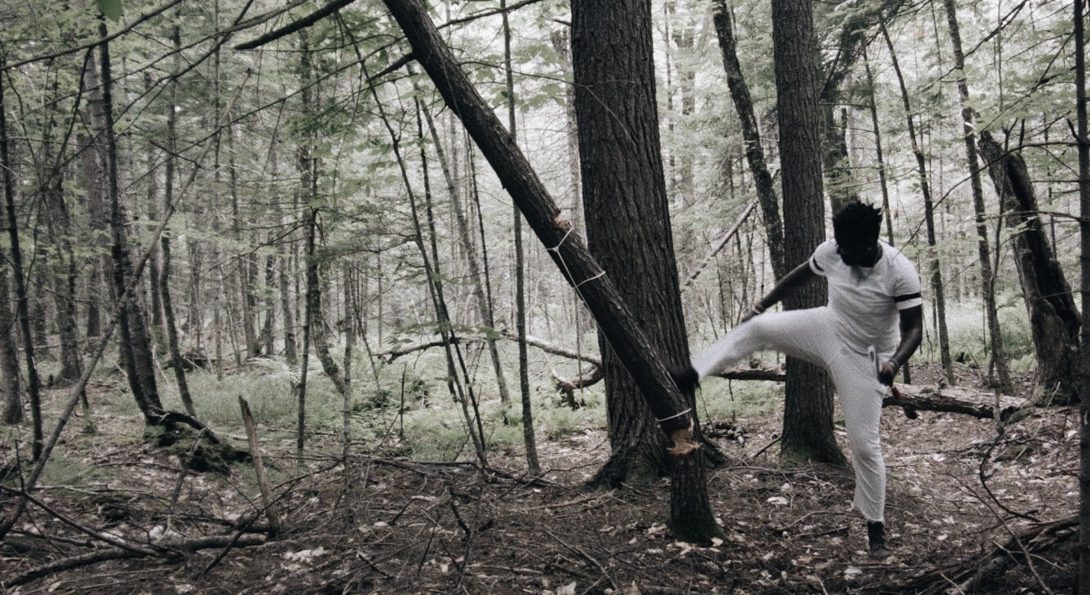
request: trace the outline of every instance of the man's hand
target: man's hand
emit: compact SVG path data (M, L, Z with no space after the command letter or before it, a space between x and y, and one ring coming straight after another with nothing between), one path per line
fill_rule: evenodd
M892 386L894 378L901 367L894 361L890 360L880 365L878 372L878 379L880 383L886 386Z

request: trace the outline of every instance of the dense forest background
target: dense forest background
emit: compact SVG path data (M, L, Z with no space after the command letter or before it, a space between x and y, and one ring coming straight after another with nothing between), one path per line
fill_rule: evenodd
M260 0L44 2L0 1L0 99L5 237L0 243L0 391L3 395L0 582L26 589L94 590L114 581L140 589L204 590L281 589L612 592L895 590L1069 588L1074 578L1078 403L1080 177L1076 123L1076 41L1070 0L862 0L812 3L817 107L818 218L799 223L781 177L787 178L778 98L774 11L763 1L681 0L616 3L644 21L653 44L629 57L634 72L653 63L652 110L633 116L651 131L620 127L611 158L593 157L589 130L633 115L578 106L613 101L574 82L595 58L573 28L581 18L630 34L607 10L581 17L565 1L433 2L428 11L443 41L559 207L557 244L535 238L480 142L466 131L467 105L443 99L386 4L369 0L273 3ZM559 248L586 236L605 276L626 291L632 280L670 277L684 311L635 311L647 332L679 314L693 354L730 330L793 261L792 224L824 237L834 208L856 198L885 208L884 238L915 262L925 286L925 338L893 403L922 410L920 421L889 419L895 536L919 559L873 567L852 558L859 529L846 506L851 487L835 452L816 468L776 454L792 450L781 356L767 355L705 383L694 404L704 429L712 508L727 530L698 548L668 536L663 461L617 464L622 435L638 430L656 454L665 443L645 406L626 413L606 397L618 356L602 353L597 322L581 301L595 277L576 279ZM662 165L661 213L607 197L645 194L611 167L641 152ZM676 267L664 274L640 247L643 226L661 226ZM983 581L1011 565L1023 568L1001 588ZM1022 557L992 555L1013 534ZM822 525L807 514L827 505L840 511ZM971 504L913 499L960 492ZM821 555L806 545L829 536L838 541ZM990 491L989 479L1016 500L1003 502ZM514 541L529 557L498 551ZM616 490L583 493L585 483ZM830 411L829 437L841 435Z

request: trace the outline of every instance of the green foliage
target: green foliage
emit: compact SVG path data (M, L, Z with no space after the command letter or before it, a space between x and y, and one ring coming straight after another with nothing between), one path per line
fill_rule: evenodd
M702 420L750 419L760 417L782 409L784 400L783 383L775 382L753 381L735 382L712 378L704 380L697 398L697 408Z
M248 401L257 424L288 433L293 432L298 411L297 392L292 388L298 372L285 370L272 373L260 370L248 370L226 377L222 383L217 381L214 373L204 371L189 374L187 380L194 399L199 418L213 428L241 428L242 424L237 397L242 396ZM307 422L309 430L331 430L339 427L342 406L340 396L314 359L311 364L307 387ZM180 407L179 403L169 403L170 407ZM168 394L173 397L173 389Z
M947 320L952 358L971 367L986 368L989 356L988 341L985 332L984 309L978 300L964 300L956 305L948 306ZM997 311L1005 349L1008 357L1018 371L1028 371L1035 363L1032 335L1024 305L1020 295L1011 294L1005 298L998 296ZM932 355L922 353L916 357L926 357L930 360L938 361L937 351Z

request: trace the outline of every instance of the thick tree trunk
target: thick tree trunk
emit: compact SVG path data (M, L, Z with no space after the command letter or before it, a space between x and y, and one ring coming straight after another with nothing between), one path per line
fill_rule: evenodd
M604 331L613 351L630 371L664 430L676 433L681 446L688 443L683 430L695 423L690 399L680 394L636 318L631 314L613 283L586 249L578 235L570 235L572 225L560 216L560 212L520 150L488 105L469 81L417 0L384 0L404 31L418 58L448 104L459 106L456 112L541 241L550 248L549 253L568 281L576 286ZM672 490L683 491L689 502L703 502L699 507L679 507L690 514L672 523L681 538L705 543L722 532L715 523L708 505L699 449L676 456L686 467L674 466ZM691 482L682 476L688 472L700 480ZM625 11L614 11L621 17Z
M978 240L978 252L981 270L982 293L995 373L994 384L1000 392L1010 392L1012 385L1007 358L1003 342L997 314L994 273L992 268L988 237L987 218L984 202L979 162L976 144L976 128L965 71L965 64L954 0L944 0L954 59L955 70L961 105L964 140L970 179ZM1077 340L1077 326L1072 340Z
M821 126L818 97L817 49L810 0L772 0L773 36L784 207L785 257L787 263L805 262L825 236L824 200L822 195ZM838 464L846 462L833 436L833 400L831 384L826 373L814 365L788 357L781 453L785 458L823 461ZM827 289L823 283L814 283L786 297L784 302L786 309L799 309L825 305Z
M1090 134L1088 128L1086 84L1084 0L1074 0L1074 38L1076 103L1078 166L1078 181L1080 212L1079 228L1080 232L1080 288L1082 311L1078 373L1080 405L1079 529L1077 587L1079 595L1090 595Z
M779 200L776 194L772 177L768 170L760 136L759 127L748 86L745 80L737 54L730 9L724 0L716 0L713 19L720 47L729 89L738 115L744 141L744 152L751 173L762 210L769 252L771 257L773 272L776 278L782 278L788 271L785 263L784 234L780 214Z
M670 290L671 278L676 292L676 273L664 175L659 159L658 117L654 102L654 78L649 76L652 40L648 38L649 16L641 12L650 9L637 0L608 7L599 2L573 2L572 47L575 94L588 247L607 273L625 271L612 279L634 314L646 319L645 329L659 354L667 355L675 366L687 361L687 343L683 331L682 312ZM640 389L610 348L608 339L599 332L599 346L603 361L611 458L591 481L595 484L647 483L670 470L665 448L667 438L658 430L646 403L637 397ZM636 66L646 58L646 69Z
M589 248L608 273L625 271L612 278L626 303L643 321L654 350L676 367L686 364L689 358L662 162L655 99L650 1L634 0L617 7L616 2L574 2L572 35L575 94ZM625 367L619 354L604 333L598 334L605 376L611 458L591 482L612 485L650 480L664 473L673 462L666 457L664 435L655 428L656 422L646 402L638 398L641 387ZM716 530L703 497L703 473L696 456L675 463L671 524L677 535L710 537Z
M1080 315L1069 284L1053 252L1037 211L1037 202L1026 164L1019 151L1006 152L986 131L980 134L981 151L988 164L989 171L1006 214L1005 221L1012 234L1012 246L1030 322L1037 363L1037 381L1041 389L1050 395L1049 401L1058 404L1074 404L1078 396L1076 381L1079 343Z
M284 343L284 353L286 362L292 366L297 365L298 361L297 343L295 333L295 323L293 303L291 296L289 278L290 254L286 243L281 245L278 261L278 282L283 323Z
M928 268L930 272L930 280L935 302L935 317L940 349L940 356L947 382L951 385L956 384L949 344L949 336L946 319L945 295L935 230L934 217L934 207L930 189L930 183L927 171L927 161L919 142L912 113L910 98L888 30L882 24L881 29L890 53L891 62L899 84L912 151L916 160L921 192L924 200L928 247Z

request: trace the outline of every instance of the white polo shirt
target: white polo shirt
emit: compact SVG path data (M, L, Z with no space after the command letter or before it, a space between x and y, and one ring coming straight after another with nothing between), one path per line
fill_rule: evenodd
M872 344L880 355L887 358L894 352L900 340L898 311L922 305L920 278L912 262L895 248L879 240L882 255L873 267L856 267L845 264L838 253L835 240L830 239L818 246L809 260L809 265L813 272L828 280L828 306L835 316L838 336L853 350L864 354Z

